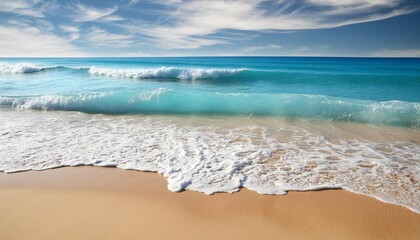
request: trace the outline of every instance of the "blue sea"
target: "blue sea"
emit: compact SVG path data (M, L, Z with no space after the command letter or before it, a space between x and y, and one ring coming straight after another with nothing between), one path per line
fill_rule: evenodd
M187 114L261 116L277 116L296 118L336 120L415 127L420 127L420 59L330 58L256 57L202 57L200 58L105 58L59 59L1 59L0 72L0 102L2 106L55 110L79 111L89 113L124 114L146 113L151 114Z
M167 177L169 191L179 191L187 189L211 194L217 192L234 192L243 187L265 194L283 194L291 190L301 191L328 188L340 188L375 197L384 201L402 205L419 212L420 204L420 58L328 58L306 57L164 57L158 58L0 58L0 170L9 173L28 170L40 170L64 166L96 165L157 172Z

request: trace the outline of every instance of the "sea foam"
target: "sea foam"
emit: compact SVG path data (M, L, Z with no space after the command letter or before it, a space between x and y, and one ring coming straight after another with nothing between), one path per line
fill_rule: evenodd
M17 74L23 74L34 73L39 72L44 70L57 68L57 66L47 66L39 65L28 63L20 63L12 64L0 63L0 73Z
M236 74L247 70L245 69L207 69L185 68L167 67L136 69L116 69L104 68L92 67L88 70L90 74L107 76L108 77L131 78L141 79L154 78L177 78L183 80L205 79L208 78L217 78L223 76L232 76Z
M162 67L126 69L122 68L105 68L93 66L81 66L77 67L61 66L54 66L38 65L30 63L0 63L0 73L15 74L26 74L40 72L45 70L62 68L63 69L69 69L79 71L86 71L90 74L110 77L125 78L145 79L176 78L182 80L207 79L232 76L248 70L244 68L235 69L195 68Z
M321 119L393 125L408 127L420 127L420 104L395 100L378 102L372 101L337 98L320 95L288 94L233 93L215 93L195 91L183 92L167 88L158 88L139 91L117 91L95 92L18 97L0 97L0 105L21 109L64 110L90 113L119 114L142 114L146 113L163 114L202 114L225 115L260 116L280 116L290 118Z
M420 144L409 141L419 134L418 130L409 130L386 127L379 128L366 125L322 124L303 122L290 124L290 122L271 119L261 119L251 122L238 118L222 118L216 119L183 117L141 116L116 116L94 115L66 112L14 111L0 109L0 171L11 172L30 170L40 170L64 166L79 166L83 165L110 166L127 169L158 172L167 178L169 191L195 190L209 195L218 192L235 192L244 187L262 194L283 194L291 190L302 191L329 188L342 188L358 193L375 197L384 201L405 206L418 213L420 209L420 186L418 180L420 172ZM382 140L374 139L377 134Z

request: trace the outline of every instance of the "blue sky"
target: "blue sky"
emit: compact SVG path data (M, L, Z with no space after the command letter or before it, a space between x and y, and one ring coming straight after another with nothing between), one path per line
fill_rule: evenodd
M0 0L0 57L24 57L129 56L223 56L240 55L321 56L397 56L420 57L420 1L386 0L231 0L118 0L111 1L88 0Z

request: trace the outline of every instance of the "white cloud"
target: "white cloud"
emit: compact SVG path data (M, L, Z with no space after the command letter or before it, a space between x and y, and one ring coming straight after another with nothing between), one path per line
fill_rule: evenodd
M31 28L38 29L39 31L46 32L50 32L54 30L54 26L51 22L44 19L36 18L30 19L24 18L20 18L22 19L12 19L6 22L5 25L10 27Z
M135 43L133 39L133 36L125 34L116 34L110 33L102 29L96 27L92 27L84 36L84 39L92 45L97 46L104 47L102 46L119 47L130 47L134 45Z
M106 22L122 21L126 19L122 17L117 15L110 15L105 17L104 17L100 19L101 21Z
M60 25L59 27L63 30L67 32L74 33L79 32L79 28L74 26L66 25Z
M103 9L91 7L89 7L83 4L79 3L73 5L74 9L76 13L73 17L74 17L74 21L79 22L84 22L105 20L112 20L111 15L111 14L115 13L118 9L116 5L112 8L107 8ZM117 17L117 20L121 20L121 19Z
M270 45L255 46L247 47L243 49L244 54L245 53L249 53L262 51L273 50L281 49L284 46L272 44L268 44Z
M221 0L217 1L211 0L177 0L173 1L153 1L156 3L171 7L166 12L162 12L162 18L166 18L165 25L158 23L129 25L122 25L128 30L154 39L158 46L169 49L176 49L197 48L202 46L226 43L230 43L211 36L228 29L247 31L282 30L297 30L331 28L352 24L379 20L410 13L416 10L399 5L401 1L397 0L342 0L308 0L299 8L290 11L291 3L288 1L278 1L275 9L264 7L268 0ZM317 4L325 7L314 10L309 10Z
M39 5L40 3L39 10L42 12L50 12L54 11L60 7L60 6L57 2L57 0L33 0L34 3Z
M43 18L44 14L40 11L34 8L34 3L33 1L23 0L1 0L0 3L0 12L5 12L12 13L20 15L35 17L39 18Z
M145 0L143 1L147 1L157 4L164 5L168 5L179 4L185 1L183 0ZM133 0L137 2L137 3L141 1L139 0Z
M189 36L181 37L174 36L173 38L172 36L168 42L168 38L163 38L159 39L156 43L157 46L164 49L174 49L178 48L185 49L196 49L205 46L210 46L218 44L228 44L229 42L225 40L219 39L209 39Z
M0 56L5 57L58 57L83 56L79 49L70 44L68 41L53 34L42 31L35 27L22 27L0 26Z
M311 51L311 48L305 45L301 45L303 46L299 46L295 51L297 53L299 53Z
M130 52L132 51L128 52L124 52L112 53L107 53L103 54L103 56L108 57L153 57L153 55L144 53L145 52L137 51Z
M14 16L2 19L0 37L0 54L9 56L13 52L20 56L47 55L59 56L66 52L71 56L79 53L74 44L79 44L91 53L89 47L111 47L116 51L121 48L135 47L147 43L155 48L161 48L165 54L177 49L193 49L220 44L248 43L262 32L290 32L298 30L332 28L353 24L380 20L417 11L418 4L411 8L401 0L303 0L299 1L275 0L119 0L126 6L119 11L118 6L106 8L95 5L86 5L80 2L64 4L70 12L63 12L56 0L0 0L0 12L22 15L26 17ZM242 54L274 54L278 53L291 54L312 54L314 50L304 46L292 49L286 49L279 45L252 45L248 47L238 47ZM377 56L419 56L418 50L393 50L385 49L371 54ZM123 15L128 6L137 6L129 9L137 12L140 19L130 19L130 15ZM55 26L49 17L55 14L54 21L58 14L64 14L57 19L61 25ZM148 16L147 18L139 13L139 9ZM97 23L102 28L90 27ZM120 26L118 33L112 31ZM122 30L126 30L128 34L122 34ZM155 7L142 8L151 5Z
M68 25L62 25L58 26L64 31L70 34L70 36L69 41L73 41L79 39L80 37L80 32L79 28L74 26Z
M44 19L34 19L33 21L33 25L31 26L35 26L43 31L45 31L49 32L55 29L54 25L51 22Z
M7 25L19 27L31 27L33 25L32 21L31 21L27 19L22 19L18 20L16 19L12 19L8 21L7 20Z
M365 7L382 5L380 6L393 6L398 5L399 1L397 0L308 0L308 2L320 5L331 6L349 6L353 5L354 6L359 5L364 5Z
M128 3L129 6L133 6L139 3L139 0L129 0Z
M371 53L367 56L378 57L420 57L420 49L382 49L382 50Z

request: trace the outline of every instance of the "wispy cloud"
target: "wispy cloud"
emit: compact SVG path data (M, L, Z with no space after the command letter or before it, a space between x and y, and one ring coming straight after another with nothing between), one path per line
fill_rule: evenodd
M39 10L34 7L34 2L29 0L15 0L11 1L3 0L1 1L0 2L0 12L12 13L14 14L28 16L40 18L43 18L45 15Z
M42 31L38 28L34 27L0 26L0 56L5 57L11 56L16 57L33 57L54 56L83 56L84 54L76 47L72 45L65 39L59 37L53 34Z
M122 17L117 15L110 15L102 18L100 18L100 21L105 22L107 22L122 21L126 19Z
M310 51L311 49L311 48L305 45L303 45L299 46L296 50L295 48L295 52L299 53L306 52Z
M420 49L382 49L382 50L370 53L368 56L377 57L420 57Z
M52 51L52 55L57 55L59 51L64 52L70 49L77 50L82 49L87 53L98 54L104 46L115 54L128 52L166 54L196 54L283 55L321 55L325 53L347 53L351 51L332 49L320 49L319 45L325 42L336 47L335 40L331 41L323 39L318 34L318 39L299 39L298 34L309 34L311 30L334 28L359 23L371 22L411 13L419 9L420 3L410 0L301 0L297 1L281 0L124 0L102 1L73 0L69 1L47 0L0 0L0 25L4 31L0 33L0 53L11 53L26 50L30 46L42 49L49 49L33 43L37 41L54 46L58 51ZM394 50L385 49L370 54L375 55L414 56L418 53L414 50ZM379 45L392 49L396 47L405 48L397 43ZM290 41L289 35L300 40L295 43ZM18 38L16 46L10 36ZM28 46L23 44L26 35ZM38 50L34 49L31 54L38 54ZM321 31L326 34L334 31ZM368 54L365 50L357 52ZM6 43L5 39L9 39L10 43ZM69 55L75 55L70 50ZM281 42L282 46L276 43Z
M59 28L65 32L69 33L70 36L69 41L74 41L80 38L80 29L77 27L69 25L60 25Z
M249 53L265 51L270 50L277 50L282 48L284 46L272 44L268 44L270 45L253 46L247 47L243 49L244 54L245 53Z
M111 15L115 13L118 9L117 5L111 8L101 8L89 7L81 3L77 3L72 5L73 11L76 13L73 15L74 21L79 22L103 21L109 22L112 21L118 21L124 19L120 17Z
M129 6L133 6L139 3L139 0L128 0L128 4Z
M43 19L36 18L32 19L20 18L22 19L12 19L6 22L3 26L10 27L18 29L31 29L35 30L39 32L45 33L47 34L54 30L54 26L50 21Z
M331 28L359 23L379 20L410 13L416 10L403 5L400 0L342 0L308 0L298 7L287 1L247 0L222 0L218 1L202 0L176 0L172 1L153 1L164 6L168 9L164 13L167 20L163 25L161 22L138 25L125 25L126 29L155 39L158 45L168 48L174 48L183 49L192 47L186 42L192 42L194 47L218 44L229 42L213 38L209 35L228 29L244 31L287 30L297 30Z
M74 33L79 32L79 28L74 26L66 25L60 25L60 28L65 31L67 32Z
M396 0L308 0L308 2L320 5L333 6L362 6L366 8L368 8L374 6L386 6L390 7L398 5L400 1Z
M94 28L89 29L85 35L84 34L84 39L90 44L97 47L109 46L112 47L132 47L135 43L133 39L133 36L125 34L116 34L107 32L107 31L97 27L92 27Z

